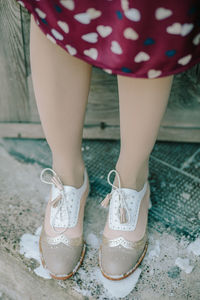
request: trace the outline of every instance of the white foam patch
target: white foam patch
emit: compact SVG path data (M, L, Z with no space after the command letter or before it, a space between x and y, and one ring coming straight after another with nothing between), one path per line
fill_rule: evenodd
M125 297L131 293L131 292L135 287L137 283L142 270L138 267L135 272L126 278L118 281L115 281L109 280L103 276L99 268L95 267L91 267L89 272L85 270L80 268L78 272L82 282L80 286L76 281L76 285L74 288L78 293L82 294L82 295L90 298L93 294L94 295L96 291L96 287L98 286L100 290L99 291L98 298L99 300L110 299L116 299Z
M160 255L160 244L159 240L156 240L155 243L155 245L153 249L149 251L148 259L152 259L156 257L159 257Z
M35 232L36 237L37 236L40 236L42 228L42 226L41 226L37 228Z
M100 270L96 270L96 275L97 279L101 282L108 293L108 296L110 296L118 298L126 297L135 287L137 283L142 270L139 268L137 268L133 273L126 278L118 281L115 281L109 280L103 276Z
M40 277L42 277L46 279L51 279L51 275L50 277L48 270L45 269L42 265L41 263L40 266L38 268L34 269L34 271L36 274L37 275Z
M27 258L32 258L38 261L39 261L40 258L38 248L38 236L33 235L28 233L24 234L23 234L20 241L20 254L22 254Z
M36 260L40 265L40 266L35 269L34 270L34 271L37 275L46 279L51 279L51 277L49 274L48 270L44 269L41 263L39 249L39 237L41 230L41 226L36 230L35 235L34 235L27 233L23 234L20 241L20 254L24 255L27 258L31 259L31 258Z
M93 248L98 249L100 245L100 242L98 238L95 234L91 233L89 233L86 238L86 243Z
M192 252L194 252L192 253L198 256L200 255L200 238L198 238L193 242L191 242L187 248L187 249L189 253Z
M154 274L154 270L152 269L150 269L149 273L152 277Z
M191 273L194 267L189 264L189 260L188 258L182 259L184 258L177 257L175 261L175 265L176 265L187 274Z

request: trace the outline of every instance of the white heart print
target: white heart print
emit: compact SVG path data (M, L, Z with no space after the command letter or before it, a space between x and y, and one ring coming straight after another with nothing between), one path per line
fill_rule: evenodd
M166 30L168 33L173 34L180 34L181 36L185 36L190 33L194 26L192 23L186 23L182 25L180 23L176 22L172 24L173 25L167 27Z
M194 26L195 25L191 24L186 23L182 25L181 34L183 36L185 36L191 32Z
M119 43L116 41L112 41L111 44L111 51L116 54L122 54L122 52L123 52L121 47Z
M121 6L123 10L128 10L129 8L129 4L128 0L121 0Z
M134 61L137 62L148 61L150 58L150 56L145 52L142 51L140 52L135 56Z
M127 10L126 11L125 9L124 14L129 20L134 21L140 21L141 17L141 15L138 9L132 8Z
M83 24L89 24L90 22L90 17L88 13L87 12L85 13L81 13L74 15L74 18L79 22Z
M35 8L35 10L39 16L39 17L44 18L46 17L46 13L45 13L41 10L39 8Z
M125 38L127 39L136 40L138 39L138 35L136 31L130 27L129 27L125 29L123 33Z
M97 59L98 53L97 49L95 48L92 48L84 50L84 54L90 57L95 60Z
M100 17L102 13L100 12L102 11L99 11L94 8L91 8L87 9L87 12L90 17L90 19L95 19L99 17L99 15Z
M91 32L93 33L89 33L81 36L82 39L88 42L92 43L96 43L98 39L98 34L95 32Z
M105 37L106 37L111 34L112 30L112 27L109 26L99 25L96 27L96 29L100 36L104 38Z
M187 55L178 60L178 63L182 65L184 65L188 64L192 57L192 55L190 54Z
M106 73L111 74L112 74L112 70L110 69L103 69Z
M161 75L162 72L159 70L150 69L150 71L149 69L147 76L148 74L148 78L155 78Z
M49 40L55 44L56 44L56 40L49 34L47 32L46 36Z
M59 20L58 22L57 22L59 27L66 33L69 33L69 27L67 23Z
M73 47L72 46L67 44L66 46L65 44L65 46L70 54L73 55L75 55L77 52L77 50Z
M198 45L200 42L200 33L199 33L194 37L193 42L194 45Z
M181 33L181 29L182 27L180 23L176 22L174 23L170 26L167 27L166 30L168 33L173 34L180 34Z
M155 12L155 18L158 20L162 20L167 18L172 15L172 11L163 7L159 7L161 8L157 8Z
M74 10L75 7L74 0L61 0L60 3L66 8L70 10Z
M59 40L63 40L64 39L63 35L58 32L57 30L53 29L51 29L51 31L55 38Z

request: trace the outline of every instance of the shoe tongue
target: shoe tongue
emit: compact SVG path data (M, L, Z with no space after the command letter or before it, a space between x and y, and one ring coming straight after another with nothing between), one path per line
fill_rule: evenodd
M133 189L127 188L118 188L118 191L115 191L115 193L122 191L122 193L124 193L126 195L137 195L139 192Z
M66 185L66 187L64 184L64 188L65 192L72 191L76 191L76 188L74 186L70 186Z
M53 185L52 188L52 199L55 199L60 193L59 189L57 188ZM76 191L76 188L72 186L64 186L64 191L67 192L72 192Z
M124 188L116 188L120 191L121 189L122 193L123 193L128 196L134 196L138 197L139 195L143 194L146 186L145 184L142 189L140 191L134 190L136 189ZM116 193L119 191L114 192Z

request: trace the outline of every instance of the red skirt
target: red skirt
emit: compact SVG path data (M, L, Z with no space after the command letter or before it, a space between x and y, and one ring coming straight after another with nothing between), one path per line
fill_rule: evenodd
M166 1L160 0L98 0L100 1L89 0L16 0L19 4L23 6L34 16L35 20L39 27L50 41L60 46L71 55L79 58L97 67L101 68L109 74L118 74L131 77L146 78L156 78L178 73L184 71L200 62L200 0L170 0Z

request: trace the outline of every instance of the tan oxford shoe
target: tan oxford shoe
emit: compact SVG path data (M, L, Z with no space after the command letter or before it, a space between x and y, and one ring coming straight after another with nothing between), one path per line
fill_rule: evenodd
M111 280L120 280L125 278L134 272L143 259L146 253L148 245L147 230L147 225L143 237L137 241L132 241L124 237L136 229L136 227L140 210L140 206L142 202L147 200L150 208L150 189L149 182L147 181L141 191L125 188L121 188L120 183L119 175L116 170L115 170L111 170L108 175L108 181L113 187L112 191L105 198L102 202L102 206L106 207L110 202L108 216L102 239L102 242L99 251L99 264L102 274L107 278ZM119 189L110 183L109 176L114 171L115 171L119 182ZM114 238L110 238L112 234ZM107 232L108 236L104 233Z
M84 180L82 186L78 188L72 186L64 185L62 183L55 171L49 168L45 168L41 173L41 178L42 182L52 185L50 200L48 202L39 242L39 247L43 266L48 269L52 278L63 280L70 278L79 268L83 260L86 248L85 242L83 238L83 221L85 202L90 190L89 180L86 167L84 171ZM51 176L49 181L44 180L44 176L45 172L50 172L52 176Z

